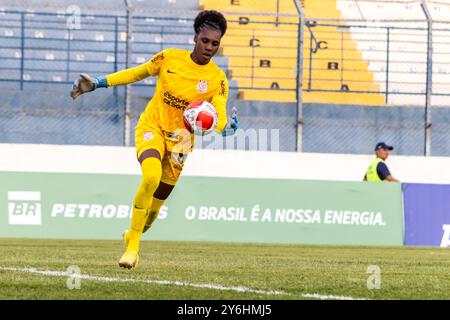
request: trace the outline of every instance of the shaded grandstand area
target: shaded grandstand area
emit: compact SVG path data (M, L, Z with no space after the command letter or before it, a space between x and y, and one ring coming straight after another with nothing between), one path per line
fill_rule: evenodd
M125 87L97 91L73 103L69 97L72 82L83 72L93 75L108 74L146 62L159 51L172 47L193 50L193 20L200 9L216 9L225 13L230 26L214 61L227 73L230 87L229 107L237 105L241 119L239 137L244 138L249 130L278 130L280 142L276 151L330 152L337 153L371 153L374 142L383 140L395 145L397 154L422 155L425 148L425 106L431 111L431 138L429 146L432 155L450 156L450 142L448 137L450 114L450 3L427 1L433 23L431 29L420 3L413 1L380 2L356 0L301 1L306 19L300 21L293 0L274 1L240 0L238 5L216 0L127 1L104 0L101 7L91 1L53 1L42 5L42 1L32 0L17 1L3 0L0 6L0 128L3 133L0 142L105 145L134 145L134 125L154 92L157 78L149 78L134 84L126 92ZM217 143L201 143L202 148L221 148ZM244 147L236 143L234 148L255 149L247 142Z
M150 11L159 10L162 14L164 10L172 12L177 11L184 12L185 16L187 10L199 10L199 0L126 0L102 0L101 3L95 2L88 0L80 0L75 2L68 0L61 0L47 1L43 6L43 1L39 0L3 0L0 6L4 9L12 8L21 9L25 8L37 11L44 10L62 9L64 10L73 5L77 5L84 11L103 13L109 12L114 13L123 13L127 8L127 2L129 7L133 7L137 11Z

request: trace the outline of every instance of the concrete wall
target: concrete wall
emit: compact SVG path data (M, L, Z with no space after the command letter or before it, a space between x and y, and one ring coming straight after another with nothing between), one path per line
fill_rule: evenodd
M347 181L361 181L369 164L373 160L373 155L357 155L275 152L253 152L229 150L225 151L209 150L194 150L188 158L182 175L191 176L292 179ZM109 173L114 174L141 174L140 167L137 161L134 148L117 147L37 145L15 144L0 144L0 171L35 172ZM404 182L450 184L450 157L430 157L392 156L387 159L387 164L393 176Z
M424 145L424 109L416 107L386 107L352 106L314 104L305 104L303 112L304 125L303 134L303 144L305 152L319 152L350 153L354 154L371 153L376 143L382 141L394 145L396 154L413 155L423 155ZM450 114L450 109L443 109L444 113ZM437 153L440 146L435 146Z
M124 111L123 88L118 88L118 96L114 95L113 89L100 90L81 97L74 104L68 94L69 90L60 89L56 92L1 90L0 103L0 143L35 143L105 145L124 145ZM424 155L424 109L419 107L381 107L304 104L303 109L302 143L304 152L325 153L370 154L377 142L382 141L395 146L393 154L400 155ZM223 139L220 135L212 135L196 142L196 148L213 149L228 149L270 151L295 151L297 143L297 108L295 103L282 103L238 100L231 96L228 107L238 107L240 129L235 137ZM431 146L431 156L450 156L450 108L439 107L432 109ZM132 100L131 143L134 143L134 127L140 114L148 103L149 97L135 95Z

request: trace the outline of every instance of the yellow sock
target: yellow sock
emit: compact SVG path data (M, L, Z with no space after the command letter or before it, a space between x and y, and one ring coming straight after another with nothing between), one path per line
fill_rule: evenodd
M152 202L153 194L156 190L160 181L162 172L161 163L159 159L151 157L144 160L141 165L143 174L142 181L134 199L130 230L129 235L129 242L127 250L138 252L140 241L144 227L148 217Z
M129 240L128 249L137 252L139 251L139 247L140 239L142 234L143 226L148 216L148 210L144 208L145 209L139 209L135 207L133 209L131 223L131 227L129 233Z
M153 197L150 210L144 227L143 232L144 233L150 228L153 222L157 219L160 209L164 203L165 201L166 200L161 200L154 197Z

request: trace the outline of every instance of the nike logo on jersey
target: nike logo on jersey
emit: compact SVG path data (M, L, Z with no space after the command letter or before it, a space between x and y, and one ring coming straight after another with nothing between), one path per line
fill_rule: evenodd
M167 73L175 73L175 72L168 70L167 69Z

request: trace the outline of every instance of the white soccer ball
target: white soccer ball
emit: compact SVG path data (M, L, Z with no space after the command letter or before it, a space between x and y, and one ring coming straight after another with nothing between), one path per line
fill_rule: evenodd
M193 103L192 103L185 109L183 118L186 129L195 134L203 136L211 133L215 129L217 125L218 119L217 113L214 107L211 103L204 101L198 101Z

